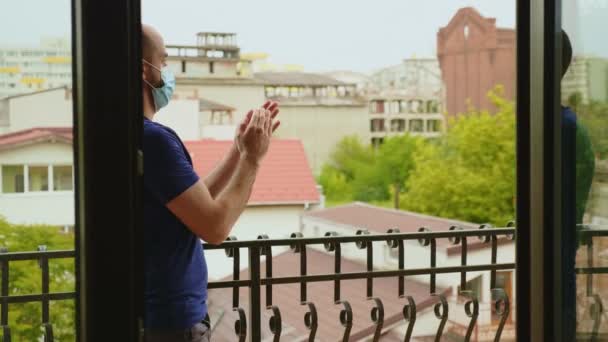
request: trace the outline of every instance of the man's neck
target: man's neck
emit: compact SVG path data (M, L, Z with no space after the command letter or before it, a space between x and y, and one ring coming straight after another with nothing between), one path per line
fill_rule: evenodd
M144 92L142 97L143 103L143 113L146 118L152 121L156 113L153 100L148 92Z

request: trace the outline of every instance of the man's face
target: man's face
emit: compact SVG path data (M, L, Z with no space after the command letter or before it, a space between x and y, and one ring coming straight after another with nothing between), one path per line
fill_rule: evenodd
M154 67L161 69L166 66L166 62L168 55L165 48L163 38L158 34L156 33L151 36L152 45L149 52L145 54L144 59L152 65L152 66L147 63L143 62L143 79L151 84L156 87L162 86L161 74L159 70L155 69Z

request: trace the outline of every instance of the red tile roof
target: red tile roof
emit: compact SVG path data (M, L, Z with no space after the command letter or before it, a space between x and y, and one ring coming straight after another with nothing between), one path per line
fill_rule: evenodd
M333 304L333 282L314 282L307 285L307 301L315 303L318 316L318 327L316 341L337 341L342 339L343 329L338 318L342 306ZM273 304L279 307L283 323L281 340L290 341L300 341L309 334L302 320L308 308L300 304L300 284L273 285ZM370 312L374 302L366 299L366 280L341 281L341 298L349 302L353 310L353 327L351 331L351 340L359 340L374 334L374 326L370 318ZM209 313L214 326L213 341L235 341L234 324L238 315L232 311L232 289L211 289L208 294L209 304ZM398 322L403 322L402 310L407 301L398 297L398 278L376 278L373 283L374 295L382 300L385 312L384 329ZM334 274L334 255L312 249L307 249L307 274ZM299 254L287 252L273 257L273 277L290 276L299 275ZM429 294L429 285L405 278L405 294L412 296L416 302L418 312L436 302ZM342 258L342 272L365 272L366 265ZM272 336L268 328L268 324L271 314L269 310L263 310L262 319L262 338L265 339ZM248 314L248 290L240 289L240 305ZM240 279L249 279L248 269L240 271ZM262 306L265 307L265 289L263 286L261 293ZM449 290L440 289L444 294L449 295ZM263 262L260 269L265 270L265 262ZM221 280L233 280L231 276Z
M273 139L268 152L260 167L250 200L248 205L293 204L318 203L320 198L312 172L307 160L302 143L298 140L284 139ZM204 139L196 141L186 141L185 144L193 160L195 171L202 176L207 175L212 169L225 155L231 146L233 141Z
M443 231L448 230L452 226L457 226L467 229L474 229L479 227L478 224L433 216L412 212L379 207L364 203L358 202L332 208L309 211L304 213L302 217L317 219L336 224L349 227L353 229L366 229L373 233L386 233L388 229L397 228L403 233L417 232L420 227L425 227L435 231ZM444 249L448 255L460 253L461 245L453 245L446 239L438 239L437 246ZM483 248L490 247L490 243L481 243L475 239L471 239L468 244L468 249L473 250ZM505 244L513 242L505 238L499 238L499 243Z
M16 132L0 135L0 150L24 145L50 141L61 141L67 143L71 143L73 138L73 129L70 127L41 127L39 128L33 128Z

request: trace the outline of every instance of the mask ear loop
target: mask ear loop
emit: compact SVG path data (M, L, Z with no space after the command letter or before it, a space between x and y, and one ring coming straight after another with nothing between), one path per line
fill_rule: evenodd
M158 89L145 79L142 80L150 87L154 90L154 89ZM144 59L142 59L142 61L150 66L155 69L158 70L158 68L157 68L149 62ZM155 109L155 113L159 112L158 111L158 110L153 94L151 94L153 101ZM162 78L161 76L161 80L162 82Z
M147 59L142 59L143 62L147 64L154 69L159 72L161 81L163 83L158 87L156 87L146 80L144 78L144 82L154 89L158 89L164 86L164 81L162 78L162 70L158 68L151 63L146 60Z

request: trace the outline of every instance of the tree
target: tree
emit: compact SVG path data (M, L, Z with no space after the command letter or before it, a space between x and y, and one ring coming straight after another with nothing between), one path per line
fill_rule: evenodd
M394 208L398 209L400 205L400 195L406 190L405 185L414 167L414 156L419 145L423 144L422 140L411 136L407 134L390 137L381 145L378 151L378 176L383 178L391 185L394 198Z
M35 251L39 245L46 245L48 250L69 249L74 249L74 234L62 234L58 227L39 226L11 225L0 216L0 247L7 247L10 252ZM41 324L41 303L35 303L10 305L9 324L14 341L39 341L42 335ZM36 261L19 261L10 263L9 295L21 295L41 293L41 271ZM55 341L75 341L75 303L71 300L51 302L50 317L54 330ZM71 292L75 290L75 268L73 259L49 260L50 292Z
M499 226L514 218L515 168L515 125L514 104L502 98L502 89L498 87L487 94L498 110L493 115L486 111L472 110L449 120L449 129L437 144L429 144L419 145L414 160L415 167L406 184L408 190L401 202L401 208L432 215L480 223L489 222Z
M389 194L386 180L378 176L377 169L377 156L371 146L363 144L361 140L358 136L347 136L340 141L335 147L331 155L329 162L323 166L319 181L324 188L327 199L335 201L348 201L353 200L364 201L383 200L388 198Z

